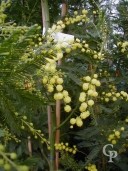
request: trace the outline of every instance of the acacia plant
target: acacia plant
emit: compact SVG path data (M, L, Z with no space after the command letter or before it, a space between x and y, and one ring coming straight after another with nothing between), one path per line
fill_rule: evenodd
M123 156L127 146L127 133L128 129L127 124L128 121L127 112L121 108L127 108L128 94L124 91L124 87L118 87L123 82L117 82L118 78L115 71L115 65L112 56L114 54L108 52L108 36L106 19L102 10L97 11L98 14L97 23L94 24L92 18L93 14L84 9L79 12L75 11L73 16L65 16L63 20L60 20L50 28L48 29L47 34L42 36L41 27L36 24L30 27L24 26L18 26L14 23L6 22L4 11L9 4L8 0L6 4L3 0L0 7L0 60L1 58L0 67L0 115L1 119L0 124L0 135L1 139L0 154L0 167L4 170L18 170L27 171L28 167L23 165L21 169L21 164L30 166L31 170L35 171L40 169L53 171L56 170L54 161L56 151L60 154L59 162L60 162L59 168L65 170L81 171L86 170L93 171L102 170L107 171L119 168L125 171L128 164L122 165L122 159L119 158L115 159L115 164L108 165L106 156L103 155L102 150L103 146L109 143L113 144L115 149L119 154L119 156ZM73 32L73 26L80 28L84 27L86 36L77 38L76 36L63 34L64 37L56 38L66 27ZM56 101L61 101L61 124L56 126ZM128 44L126 40L125 42L118 42L114 45L118 50L127 55L127 50ZM47 106L51 106L50 116L50 131L48 131L47 124ZM55 143L55 135L57 130L60 130L60 143ZM14 163L12 160L16 158L16 154L11 151L17 151L17 159ZM56 64L61 60L61 65ZM7 153L3 150L5 149L9 152Z

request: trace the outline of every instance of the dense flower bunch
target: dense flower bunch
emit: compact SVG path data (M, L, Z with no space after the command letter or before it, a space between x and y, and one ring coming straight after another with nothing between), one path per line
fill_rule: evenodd
M120 130L114 130L113 133L108 136L108 141L109 141L113 144L117 144L118 139L122 138L121 137L121 135L125 128L123 127L121 127Z
M122 54L123 53L127 51L128 49L128 41L123 41L125 42L118 42L117 46L118 45L121 49Z
M70 121L71 127L72 129L74 124L75 126L75 124L79 127L81 127L83 124L82 118L83 120L90 116L90 111L89 111L91 107L95 104L94 99L97 98L98 94L97 90L96 92L96 87L99 87L101 84L99 80L98 79L97 80L98 76L97 74L94 74L92 78L89 76L87 76L83 77L83 83L82 87L83 91L81 92L79 97L79 101L81 104L79 108L80 114L80 116L78 116L75 118L71 118Z
M82 22L87 22L88 20L87 15L88 11L84 9L83 11L82 9L82 14L78 14L77 10L76 12L75 10L74 15L73 17L68 17L70 18L66 17L63 22L62 20L58 21L56 25L54 24L48 31L49 35L48 34L47 41L50 37L51 34L52 36L52 33L59 32L60 32L68 25L77 23Z
M69 17L70 18L66 17L63 21L58 21L56 25L54 24L48 31L46 38L45 46L47 47L47 51L43 49L43 43L40 47L42 51L42 54L45 55L45 59L46 61L45 65L42 66L42 72L44 75L42 82L45 88L47 89L48 93L52 93L53 95L54 100L63 100L64 104L65 104L64 109L65 112L69 113L72 109L70 104L71 100L71 98L68 92L64 87L63 85L64 81L64 75L60 69L58 72L57 63L57 62L63 59L68 60L68 59L67 55L65 58L65 54L70 56L70 55L73 51L80 50L81 53L87 53L91 59L98 60L103 60L104 58L104 54L100 52L98 52L90 48L88 43L86 41L76 38L75 41L73 37L68 39L59 38L57 41L56 37L56 33L61 32L67 25L72 24L76 22L87 22L89 21L87 17L87 12L86 10L82 10L82 14L80 15L76 12L74 12L74 16L73 18ZM95 91L95 87L100 86L100 82L96 78L98 77L97 74L94 74L94 78L91 79L91 77L87 75L87 81L85 77L83 80L85 79L85 83L83 83L83 92L81 92L80 97L80 102L83 102L81 101L82 97L84 100L84 97L87 92L87 96L92 98L87 98L87 101L82 103L80 108L81 116L77 118L78 122L76 122L79 127L83 125L83 123L81 119L84 119L90 115L90 113L88 110L86 111L81 108L87 108L87 104L90 107L94 105L94 101L93 98L97 96L99 94ZM76 124L72 118L73 122L70 123ZM88 76L89 78L91 80L88 80ZM85 91L88 90L88 92Z
M69 104L71 101L71 97L69 95L68 91L64 90L63 85L63 78L61 73L59 74L56 69L55 70L56 71L51 73L47 76L44 76L43 80L42 78L42 82L47 89L48 93L52 93L53 91L53 96L54 100L63 100L63 101L65 105L64 109L66 113L67 112L70 112L71 110L71 106ZM53 66L53 65L50 68L49 66L50 70ZM54 67L56 68L56 65L54 65Z
M108 92L102 92L102 95L101 100L102 100L106 102L113 101L118 101L116 100L120 99L128 101L128 96L127 92L123 91L118 92L115 86L113 85L109 85L109 87L107 88L109 88Z
M63 100L64 104L65 104L64 109L65 112L69 113L72 109L70 104L71 100L71 98L67 90L65 90L63 85L64 81L64 75L60 69L58 72L57 66L57 62L64 58L66 61L64 53L65 54L67 54L66 59L73 51L77 50L81 50L79 51L84 54L84 53L89 54L89 57L94 60L101 61L105 59L105 58L104 54L100 51L93 50L85 40L81 40L77 38L74 40L73 38L65 40L66 39L61 38L57 40L56 37L56 33L61 32L62 32L65 27L70 24L72 24L76 22L88 22L89 20L87 17L87 11L83 10L81 15L79 15L75 10L74 15L74 17L67 17L62 21L63 20L58 21L56 25L54 24L48 31L46 38L46 45L48 49L47 51L43 51L42 53L48 56L46 58L45 56L46 63L42 68L45 74L45 75L42 80L43 85L44 85L49 93L52 93L53 95L54 100ZM91 113L90 110L94 105L95 103L95 99L99 98L100 97L98 91L96 91L96 88L101 86L101 82L97 79L98 75L94 74L93 76L85 76L82 81L83 81L83 85L82 86L83 91L81 92L79 97L80 107L79 106L80 115L75 118L71 118L70 120L70 124L71 124L70 128L73 128L73 125L78 125L76 126L81 127L83 124L83 120L89 117ZM101 99L102 100L106 102L113 101L115 101L120 98L121 99L126 99L127 101L127 93L123 91L119 92L118 92L114 86L109 86L110 90L110 92L102 92ZM101 77L100 72L99 74Z
M55 150L63 151L68 152L74 154L76 154L77 150L76 145L72 146L74 147L69 147L69 143L64 143L62 142L58 144L55 144Z
M88 171L98 171L95 164L87 164L89 165L85 167Z

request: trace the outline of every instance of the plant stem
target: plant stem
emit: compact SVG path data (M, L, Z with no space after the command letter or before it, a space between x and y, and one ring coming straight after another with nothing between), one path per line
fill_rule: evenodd
M44 152L43 148L41 148L41 153L48 164L49 169L50 167L50 163Z
M6 156L6 154L2 152L0 152L0 154L10 165L18 171L19 171L18 166Z
M65 126L65 124L70 118L74 113L78 107L78 104L80 103L78 103L75 108L74 108L70 114L59 126L60 127L56 127L56 129L60 129L64 124Z
M67 9L68 11L67 6L67 0L62 0L62 5L61 14L62 20L64 16L65 17L67 13Z
M55 142L55 124L56 124L55 120L56 118L54 113L51 113L51 131L49 139L50 141L50 159L49 157L50 165L50 171L54 171L54 166L55 162L54 164L55 154L55 150L54 146Z
M51 106L49 104L47 107L48 122L48 127L49 139L51 135Z
M56 127L59 127L60 123L61 111L61 102L62 101L58 100L56 102ZM59 168L59 151L56 151L55 156L55 169L58 170ZM60 129L57 129L56 132L55 143L58 144L59 144L60 140Z

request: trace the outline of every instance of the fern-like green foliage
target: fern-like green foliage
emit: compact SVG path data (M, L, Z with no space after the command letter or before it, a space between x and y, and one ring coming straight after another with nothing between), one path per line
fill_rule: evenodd
M77 163L79 162L75 160L73 156L68 154L69 153L61 153L61 156L60 161L62 165L63 166L65 171L71 170L72 171L83 171L85 167L84 163L81 162Z
M12 151L12 149L17 150L23 151L19 154L20 157L24 152L23 148L23 143L27 143L27 138L32 132L34 136L38 136L40 133L40 138L44 141L43 136L39 130L34 130L33 125L31 122L35 121L35 127L40 128L48 122L46 120L47 116L45 112L47 102L46 98L42 95L44 90L39 87L41 83L39 76L37 79L37 72L41 67L43 63L40 59L40 57L38 54L38 49L34 51L36 39L37 41L41 32L38 24L30 27L24 26L18 26L10 22L5 22L5 17L4 10L9 6L10 2L8 1L6 2L2 1L0 8L0 69L0 139L1 143L5 143L7 149ZM23 123L27 127L26 131L22 132L21 128L24 128ZM29 122L25 121L26 118L28 118ZM47 132L45 128L43 132ZM21 142L21 145L16 143ZM25 146L25 150L29 151L28 150ZM20 139L21 139L22 137L22 143Z
M19 26L14 25L16 24L6 23L1 23L0 32L1 32L0 37L0 61L1 59L0 66L0 99L1 103L0 104L0 114L1 120L5 120L6 122L5 123L9 126L11 130L15 131L19 130L17 128L18 125L16 120L15 119L15 114L16 112L20 114L20 115L24 114L27 115L31 114L32 115L36 114L35 109L38 103L38 109L40 107L39 106L45 104L45 101L42 96L40 91L38 91L38 86L40 86L35 83L36 77L36 72L39 67L40 69L41 63L38 62L38 57L37 59L36 54L32 53L32 50L34 45L31 45L31 43L36 36L37 38L37 34L40 33L40 29L38 25L32 26L33 27Z

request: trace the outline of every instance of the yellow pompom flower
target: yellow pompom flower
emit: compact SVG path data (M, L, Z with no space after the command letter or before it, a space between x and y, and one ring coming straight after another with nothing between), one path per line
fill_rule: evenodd
M90 82L91 81L91 77L90 76L86 76L85 78L84 76L84 80L88 82Z
M76 11L74 11L74 15L78 15L78 12Z
M80 112L84 112L87 108L87 103L85 102L83 102L79 108Z
M61 100L63 98L63 94L61 93L55 93L54 95L54 99L57 100Z
M88 104L89 106L93 106L94 105L94 101L92 100L88 100Z
M70 120L70 124L74 125L75 123L76 125L76 119L75 118L71 118Z
M67 113L71 111L71 106L70 105L66 105L64 108L65 112L67 112Z
M93 96L94 91L90 89L90 91L89 89L87 93L89 96Z
M42 80L43 85L44 84L47 84L48 80L48 77L46 75Z
M95 84L97 87L101 86L101 85L100 81L97 80Z
M120 132L119 131L115 131L115 136L118 136L116 137L120 136Z
M87 10L83 9L82 12L82 14L87 14L89 12Z
M67 97L63 97L65 98L63 99L65 103L70 103L71 102L71 98L69 96L65 96Z
M63 83L63 79L61 78L57 78L56 82L58 83L56 84L62 84Z
M82 87L83 87L83 90L88 90L89 87L89 83L84 83Z
M50 84L55 84L55 78L54 77L50 79Z
M116 140L112 140L111 142L113 145L117 143Z
M69 95L68 91L64 90L63 89L63 93L62 91L64 97L65 97Z
M63 90L63 86L61 85L57 85L56 88L57 91L62 91Z
M85 97L84 96L80 96L79 99L80 102L84 102L85 101Z
M79 117L77 117L76 120L76 124L79 128L80 127L83 125L83 122L81 118Z
M81 119L85 119L90 115L89 111L84 111L86 112L82 112L80 115Z
M50 85L47 86L48 92L53 92L54 90L54 89L53 85L48 84Z

